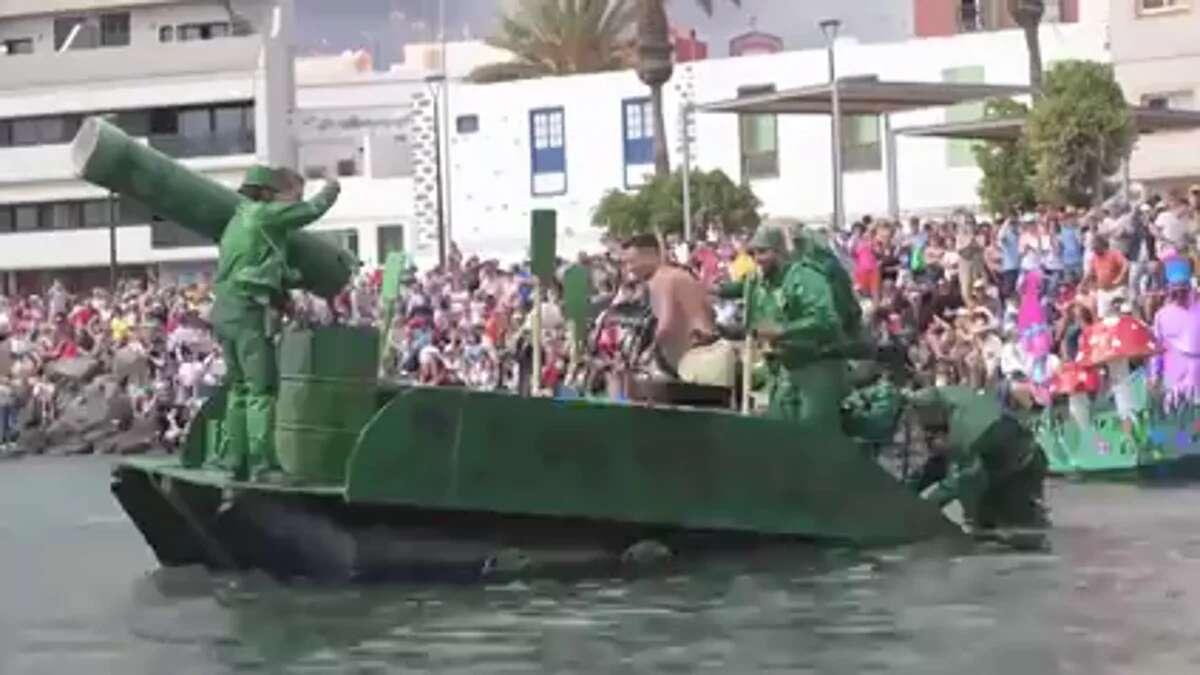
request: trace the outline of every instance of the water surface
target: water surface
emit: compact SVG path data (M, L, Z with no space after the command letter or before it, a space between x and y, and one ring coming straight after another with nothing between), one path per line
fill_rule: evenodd
M282 587L259 575L212 576L199 569L161 571L108 492L106 460L25 459L0 465L0 673L344 673L428 672L451 673L889 673L986 675L1016 673L1200 673L1200 491L1097 484L1055 484L1050 492L1054 520L1050 554L983 552L963 557L929 546L866 552L797 548L740 559L713 560L653 578L521 582L484 586Z

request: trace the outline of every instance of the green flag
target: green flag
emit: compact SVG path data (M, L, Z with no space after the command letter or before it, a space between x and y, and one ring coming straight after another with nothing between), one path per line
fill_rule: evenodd
M381 290L381 301L388 303L394 303L399 294L400 286L409 266L407 253L393 251L389 253L386 261Z
M581 331L586 326L590 312L590 276L586 268L581 265L573 264L565 271L563 280L565 315L568 320L573 321Z
M545 284L553 280L555 272L557 215L555 210L533 210L531 217L531 272Z

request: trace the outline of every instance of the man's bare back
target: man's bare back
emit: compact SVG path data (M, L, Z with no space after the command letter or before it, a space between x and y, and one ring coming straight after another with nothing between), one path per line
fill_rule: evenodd
M714 312L707 291L701 282L683 269L669 265L661 265L647 283L652 311L657 321L655 341L663 360L673 369L677 369L682 356L695 345L697 336L710 339L716 335Z

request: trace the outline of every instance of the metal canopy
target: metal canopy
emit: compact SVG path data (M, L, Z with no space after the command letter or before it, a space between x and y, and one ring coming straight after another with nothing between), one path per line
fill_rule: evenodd
M910 136L947 138L969 140L1011 141L1019 139L1024 129L1025 117L1010 117L929 125L897 129L895 133ZM1200 111L1139 107L1131 107L1135 124L1140 134L1196 129L1200 127Z
M858 78L840 78L838 85L842 115L882 115L933 107L942 107L991 98L1004 98L1030 93L1029 87L1017 85L998 85L931 82L895 82L881 81L873 77ZM824 83L815 85L731 99L701 105L696 108L702 112L748 114L831 114L833 84Z

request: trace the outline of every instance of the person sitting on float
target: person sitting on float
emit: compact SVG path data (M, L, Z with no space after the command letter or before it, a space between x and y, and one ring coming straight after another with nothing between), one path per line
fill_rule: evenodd
M1163 265L1167 287L1167 302L1156 313L1153 324L1154 338L1164 350L1151 359L1149 371L1150 381L1163 392L1168 405L1194 400L1200 390L1200 303L1196 302L1192 286L1192 264L1186 257L1173 257L1164 261Z

